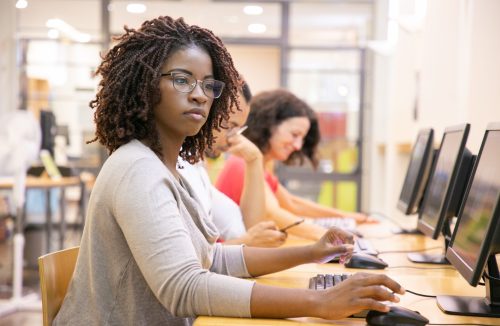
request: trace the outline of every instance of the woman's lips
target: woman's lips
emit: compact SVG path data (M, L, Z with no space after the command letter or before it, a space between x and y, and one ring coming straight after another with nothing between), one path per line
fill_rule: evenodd
M192 109L184 113L186 115L193 119L194 119L198 121L203 120L207 117L206 116L205 112L201 109Z

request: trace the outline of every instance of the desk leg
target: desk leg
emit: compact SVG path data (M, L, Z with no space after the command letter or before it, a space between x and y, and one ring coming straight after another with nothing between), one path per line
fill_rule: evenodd
M66 227L65 212L65 187L61 187L60 198L60 243L59 247L60 250L64 249L64 243Z
M47 252L50 253L51 251L51 243L52 225L52 221L51 200L51 189L49 188L50 189L46 189L46 229L47 233L46 244Z

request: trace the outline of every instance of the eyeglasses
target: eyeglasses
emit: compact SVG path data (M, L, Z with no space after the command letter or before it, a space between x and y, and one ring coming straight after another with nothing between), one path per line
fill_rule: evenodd
M170 73L162 73L161 75L162 77L167 76L172 78L172 83L174 88L178 91L184 93L188 93L192 92L198 83L200 84L204 94L209 97L214 99L219 98L222 93L225 84L224 82L212 79L201 80L197 80L192 76L187 74L176 72L172 72Z

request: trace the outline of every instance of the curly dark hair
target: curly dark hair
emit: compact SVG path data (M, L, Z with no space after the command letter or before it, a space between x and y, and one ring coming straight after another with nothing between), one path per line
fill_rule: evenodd
M238 109L238 85L239 75L235 68L231 57L221 40L208 30L194 25L190 26L184 22L183 18L175 19L164 16L145 21L139 29L131 29L125 26L125 33L116 39L119 43L108 51L96 72L102 76L96 98L90 102L90 107L95 108L94 119L96 126L96 137L91 142L98 140L111 153L119 147L133 139L144 140L157 155L161 156L162 150L155 125L154 108L160 101L161 94L159 88L161 69L167 59L178 50L196 46L207 52L212 61L214 78L225 83L225 89L221 96L213 102L207 121L195 136L186 137L179 155L185 160L191 163L199 161L205 148L213 143L212 129L219 129L222 121L228 119L233 105Z
M264 153L269 149L269 141L272 135L273 129L287 119L295 117L307 117L310 122L310 127L304 139L303 145L301 149L292 153L284 163L288 165L296 163L303 164L306 157L315 168L317 165L316 151L320 138L319 127L317 117L315 113L310 106L290 92L283 89L276 90L263 92L253 97L250 106L250 111L247 122L248 128L243 134L250 140Z

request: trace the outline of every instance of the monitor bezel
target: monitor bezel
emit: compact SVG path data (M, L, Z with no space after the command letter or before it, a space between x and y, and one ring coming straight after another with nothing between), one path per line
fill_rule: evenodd
M419 216L417 228L426 235L433 239L437 239L443 228L446 218L446 214L452 201L453 189L455 188L457 181L457 175L460 171L460 167L466 153L466 145L470 128L470 124L467 123L448 127L446 127L441 140L439 151L434 161L432 171L429 177L427 187L429 188L437 168L444 141L447 134L455 132L463 132L458 154L450 178L443 201L441 203L439 210L439 215L435 226L431 225L423 219L423 215L427 201L429 200L430 192L426 191L422 206L419 212Z
M471 286L477 286L486 266L488 259L491 254L494 239L497 232L500 232L500 195L498 198L495 206L492 211L492 216L488 225L485 237L481 244L479 255L475 266L469 266L454 249L453 246L456 236L461 218L465 207L466 199L467 199L473 183L477 168L478 168L486 141L488 136L491 131L500 131L500 123L490 123L487 127L483 138L478 156L469 180L465 194L457 216L457 222L448 249L446 253L446 257L449 261L467 281ZM487 243L488 248L484 249Z
M419 204L418 202L423 200L426 183L432 171L432 158L434 150L434 130L431 128L420 129L418 134L411 153L410 160L401 190L397 206L398 209L406 215L417 214L419 209ZM406 201L402 198L403 192L409 185L407 185L412 161L414 157L416 146L420 138L421 137L427 137L427 140L425 144L424 153L422 159L422 164L418 167L417 178L418 188L414 184L408 201ZM422 180L425 176L427 174L427 180Z

